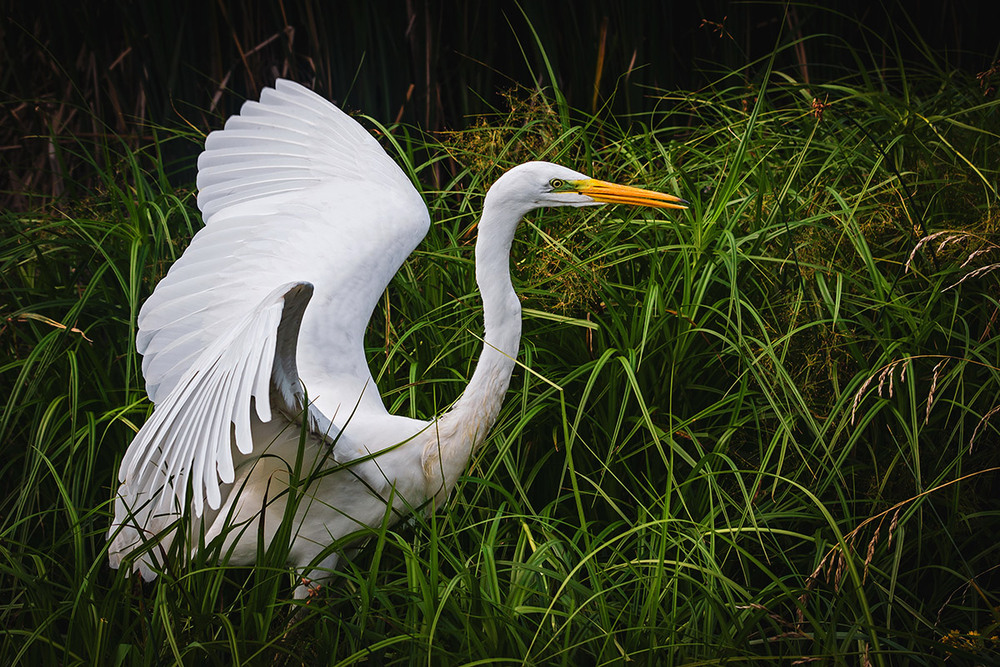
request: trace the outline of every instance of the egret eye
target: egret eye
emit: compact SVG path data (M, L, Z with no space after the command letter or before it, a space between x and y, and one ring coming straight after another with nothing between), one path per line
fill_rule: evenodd
M549 180L549 184L553 190L557 190L561 189L565 186L565 182L561 179L556 178Z

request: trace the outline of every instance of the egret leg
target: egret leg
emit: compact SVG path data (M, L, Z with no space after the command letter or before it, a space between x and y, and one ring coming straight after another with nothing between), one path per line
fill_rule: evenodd
M320 563L309 569L298 570L299 582L293 592L294 599L311 601L331 578L339 559L339 554L335 552L325 557Z

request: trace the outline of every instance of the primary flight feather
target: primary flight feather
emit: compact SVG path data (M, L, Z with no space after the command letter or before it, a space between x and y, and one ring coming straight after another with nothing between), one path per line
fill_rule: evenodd
M408 178L366 130L339 109L303 86L281 79L209 136L198 162L198 202L205 224L141 308L136 343L154 412L137 434L121 462L109 551L112 567L126 565L151 580L178 532L177 519L190 508L190 544L221 538L230 563L252 564L260 536L269 544L285 513L286 487L298 455L303 465L328 471L310 483L294 514L289 559L300 573L320 580L336 566L337 552L320 557L336 539L382 523L390 505L397 513L445 498L495 421L514 366L520 340L521 310L509 276L509 253L516 226L525 213L540 207L621 203L683 209L682 200L669 195L603 182L554 164L532 161L509 170L487 192L476 243L476 277L483 301L485 333L483 351L467 388L451 409L429 422L389 414L382 402L365 359L364 334L373 310L393 275L430 228L427 208ZM308 429L304 452L299 443L302 423Z

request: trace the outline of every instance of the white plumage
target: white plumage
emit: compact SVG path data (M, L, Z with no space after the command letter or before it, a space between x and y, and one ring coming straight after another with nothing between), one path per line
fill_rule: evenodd
M526 212L542 206L585 206L611 201L680 209L677 197L597 181L555 164L530 163L511 169L487 194L476 247L477 279L484 301L485 347L469 386L451 409L430 423L387 413L365 360L363 336L373 309L392 276L426 233L430 218L418 192L370 134L333 105L298 84L280 80L208 138L198 162L198 204L206 223L141 308L137 346L154 412L131 444L121 464L109 553L114 568L135 551L127 565L149 579L177 531L168 529L189 506L192 512L190 544L204 529L206 542L222 535L232 563L252 563L261 525L269 542L283 517L289 473L299 453L300 418L308 414L304 464L332 471L311 483L294 519L290 560L303 575L317 569L320 577L337 563L337 553L315 560L336 539L383 521L389 501L396 508L419 508L430 498L444 499L494 422L513 369L520 338L520 306L509 279L509 250L517 223Z

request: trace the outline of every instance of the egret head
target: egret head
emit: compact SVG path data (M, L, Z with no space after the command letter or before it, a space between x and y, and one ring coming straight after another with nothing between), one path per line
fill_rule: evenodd
M598 180L562 166L542 161L523 163L511 169L499 178L487 194L487 203L494 200L511 208L520 209L523 213L539 207L571 206L576 207L597 205L609 203L620 203L662 208L685 209L685 201L675 196Z

